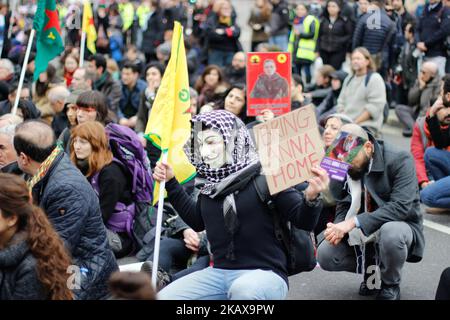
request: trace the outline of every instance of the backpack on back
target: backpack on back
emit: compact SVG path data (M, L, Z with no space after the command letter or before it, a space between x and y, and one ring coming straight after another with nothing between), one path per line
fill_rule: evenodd
M277 239L283 243L287 254L288 261L287 270L289 276L304 272L312 271L317 265L314 235L310 232L297 228L289 222L282 221L282 220L279 214L276 210L275 205L271 198L265 176L259 175L253 181L257 194L261 201L267 205L272 216L274 223L275 235Z
M383 123L386 123L389 115L389 105L387 101L383 109ZM364 82L365 87L367 87L371 77L372 76L374 72L372 71L368 71L368 72L366 75ZM347 83L347 86L355 76L353 74ZM386 90L387 93L388 91L388 86L385 82Z
M127 230L139 249L144 245L144 236L150 231L154 224L149 217L152 210L153 192L153 182L149 160L145 151L136 133L130 128L116 124L111 123L106 126L105 131L109 139L109 144L114 157L114 161L120 164L131 179L131 191L134 208L134 212L129 213L127 219L130 220L129 214L132 216L131 230ZM116 215L117 219L123 220L126 218ZM114 224L114 216L110 219ZM124 204L117 203L119 206Z

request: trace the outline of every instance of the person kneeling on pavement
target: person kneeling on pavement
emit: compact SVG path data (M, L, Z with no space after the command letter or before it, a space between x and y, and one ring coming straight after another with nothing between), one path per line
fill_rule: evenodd
M342 132L350 134L360 140L359 150L351 161L346 184L339 194L334 195L337 200L336 217L334 223L329 223L324 233L325 239L318 247L318 261L322 269L329 271L343 271L364 273L364 281L360 287L359 294L366 296L378 293L377 300L400 300L400 286L402 271L405 262L418 262L422 260L425 241L423 231L423 218L420 210L418 186L412 156L406 151L396 151L394 147L380 141L376 141L373 136L356 124L347 124L342 127ZM381 282L371 275L378 268L378 260L381 273Z

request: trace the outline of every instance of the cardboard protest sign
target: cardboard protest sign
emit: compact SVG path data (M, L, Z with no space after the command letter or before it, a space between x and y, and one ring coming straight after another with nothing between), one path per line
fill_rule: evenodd
M346 132L341 132L336 138L330 147L326 150L326 156L321 163L321 167L325 169L328 173L330 178L335 180L342 181L346 179L347 172L351 165L350 164L359 152L366 141L362 138Z
M320 135L317 124L314 107L310 105L296 110L267 122L258 125L253 128L261 164L263 169L263 173L266 177L270 193L274 194L303 182L313 176L311 172L312 167L320 164L325 153L324 144Z
M247 53L247 116L253 116L260 115L264 109L270 109L276 115L281 115L290 112L291 108L291 94L290 90L291 78L291 55L287 52L269 52L259 53Z

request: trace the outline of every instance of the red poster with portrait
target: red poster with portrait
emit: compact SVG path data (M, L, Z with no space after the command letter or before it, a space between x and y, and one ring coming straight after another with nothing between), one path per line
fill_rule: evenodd
M247 116L256 116L261 114L263 110L270 109L276 115L281 115L290 112L291 108L291 90L290 86L291 82L291 55L287 52L252 52L247 54Z

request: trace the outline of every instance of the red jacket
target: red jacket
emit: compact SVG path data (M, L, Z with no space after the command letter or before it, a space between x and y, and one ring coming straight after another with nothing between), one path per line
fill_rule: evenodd
M415 161L416 173L419 185L419 186L424 182L428 182L429 180L426 169L424 158L425 149L434 146L434 143L430 134L427 123L424 117L417 120L414 126L412 139L411 140L411 152L413 155ZM423 126L421 131L419 124ZM446 150L450 151L450 145ZM443 129L447 129L447 127L440 127ZM429 116L428 111L426 116ZM425 146L423 145L425 141ZM423 133L425 136L424 138Z

